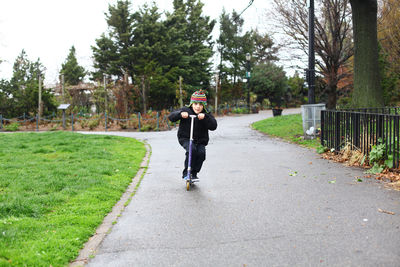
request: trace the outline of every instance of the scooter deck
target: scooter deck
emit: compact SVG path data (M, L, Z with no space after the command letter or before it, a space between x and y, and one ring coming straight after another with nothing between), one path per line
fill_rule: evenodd
M184 179L185 182L196 183L200 181L199 179Z

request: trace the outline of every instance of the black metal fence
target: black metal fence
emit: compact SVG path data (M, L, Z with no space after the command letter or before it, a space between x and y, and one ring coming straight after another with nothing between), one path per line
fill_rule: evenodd
M379 109L335 110L325 110L321 111L321 144L329 148L339 151L349 144L354 149L359 149L364 155L368 155L374 145L385 144L385 155L391 155L393 158L393 168L399 168L400 134L399 126L400 116L400 108L381 108Z
M363 113L370 113L387 114L391 114L396 115L400 114L400 107L382 107L380 108L356 108L340 109L340 111L360 112Z

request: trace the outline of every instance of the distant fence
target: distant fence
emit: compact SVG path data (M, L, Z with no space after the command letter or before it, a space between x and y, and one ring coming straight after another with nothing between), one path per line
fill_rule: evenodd
M364 109L342 110L321 110L321 144L329 148L339 151L349 144L353 149L359 149L365 156L370 153L372 146L380 143L385 144L385 149L386 155L393 155L393 168L399 168L400 134L399 124L400 120L400 108L394 108Z
M171 129L171 125L167 118L166 114L161 115L160 112L153 112L149 114L142 115L140 112L132 115L127 118L114 118L106 113L94 115L77 114L73 114L60 118L53 114L54 115L40 117L37 115L34 117L24 116L12 119L3 118L0 114L0 130L5 130L5 124L18 124L19 127L25 126L26 129L38 131L42 129L48 130L67 129L71 129L71 131L80 130L92 130L100 128L105 131L119 129L125 130L126 129L131 129L141 131L146 131L153 130L157 131L162 130Z
M0 131L6 130L5 124L9 125L13 123L25 128L24 130L36 131L45 130L70 130L74 131L93 130L102 130L106 131L119 129L124 130L133 130L144 131L155 130L155 131L171 129L171 126L176 126L176 123L169 122L165 111L154 111L147 114L141 114L140 112L130 115L126 118L115 118L107 113L95 114L96 115L79 113L66 116L61 118L54 113L52 115L39 117L38 115L33 117L25 115L11 119L4 118L0 113ZM215 114L215 106L208 106L207 109L215 115L226 115L232 113L248 113L248 109L247 105L242 103L241 104L235 103L237 104L222 104L218 105L218 114ZM251 112L256 113L262 106L251 104Z

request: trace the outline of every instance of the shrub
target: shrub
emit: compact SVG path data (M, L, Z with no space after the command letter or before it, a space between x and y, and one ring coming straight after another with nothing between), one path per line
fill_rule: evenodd
M248 112L248 111L247 107L241 107L239 108L234 108L232 111L232 113L239 114L247 114Z
M4 130L7 131L18 131L20 126L18 123L15 122L4 126Z
M88 124L89 129L92 130L99 126L100 120L99 118L95 118L91 120L90 120Z
M150 124L143 124L143 125L140 130L143 131L152 131L154 129L152 125Z
M118 126L119 125L121 129L127 129L128 127L128 123L126 122L118 122Z
M382 139L379 139L377 145L372 146L372 148L369 155L369 162L372 167L367 173L371 173L375 174L380 173L386 168L393 168L393 154L387 154L386 151L386 147L385 143L382 142Z
M80 121L80 125L82 129L86 128L88 125L88 120L86 119L81 119Z

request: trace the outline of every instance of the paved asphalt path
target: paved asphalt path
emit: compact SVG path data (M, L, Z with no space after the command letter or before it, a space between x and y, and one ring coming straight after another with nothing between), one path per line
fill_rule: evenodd
M184 151L179 145L176 138L176 130L156 133L142 133L112 132L106 133L137 138L149 142L152 152L148 170L138 191L102 243L94 258L89 261L88 266L269 266L400 266L400 192L387 189L382 183L364 177L362 170L348 167L321 159L314 151L274 139L250 129L250 123L272 116L270 110L258 114L218 118L218 129L211 134L211 139L207 149L207 158L199 175L201 181L188 193L181 178L184 156ZM378 209L394 212L395 215L379 212ZM298 110L285 110L284 114L299 112ZM358 177L364 181L357 182Z

